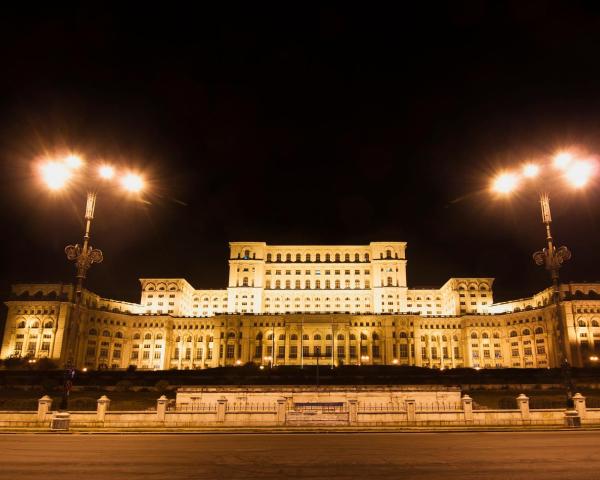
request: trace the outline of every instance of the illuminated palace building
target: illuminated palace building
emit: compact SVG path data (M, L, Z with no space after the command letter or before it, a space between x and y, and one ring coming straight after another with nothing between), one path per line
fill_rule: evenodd
M565 349L572 365L586 365L600 349L600 284L562 284L559 317L549 288L528 298L494 304L491 278L452 278L439 288L407 288L405 242L376 242L363 246L271 246L261 242L235 242L230 244L228 288L219 290L197 290L182 278L141 279L141 300L140 304L106 299L84 289L80 302L75 302L74 286L62 284L15 284L12 289L1 353L2 358L14 356L48 357L63 365L70 361L79 367L98 368L189 369L239 365L251 362L268 365L357 364L387 364L450 368L551 367L559 365L561 357L556 317L563 320Z

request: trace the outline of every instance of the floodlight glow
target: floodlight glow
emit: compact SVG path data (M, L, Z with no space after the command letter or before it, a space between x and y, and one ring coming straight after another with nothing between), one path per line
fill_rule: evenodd
M112 179L114 176L115 172L113 167L109 165L102 165L99 169L99 175L104 179Z
M527 178L532 178L536 177L539 173L539 166L535 164L529 163L530 164L526 164L523 168L523 176Z
M593 168L591 163L583 161L579 161L571 164L565 174L567 181L575 188L581 188L585 186L591 177L593 172Z
M63 187L67 182L71 176L71 173L68 167L64 163L54 162L49 162L41 166L41 173L44 180L48 187L53 190L57 190Z
M80 157L72 154L67 156L64 160L64 162L69 168L74 169L81 167L82 163L83 163Z
M507 194L514 190L517 186L519 182L519 178L517 175L510 173L501 174L495 179L492 187L494 191L498 193Z
M567 152L562 152L557 154L554 158L554 166L559 169L563 169L567 167L567 165L569 165L573 159L573 155L571 153Z
M122 186L127 190L131 192L139 192L143 187L143 181L140 176L130 173L126 175L121 179Z

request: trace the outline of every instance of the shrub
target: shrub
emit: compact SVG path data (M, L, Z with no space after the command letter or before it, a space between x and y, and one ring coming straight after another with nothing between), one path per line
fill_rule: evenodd
M130 380L120 380L122 381L118 381L115 385L115 390L119 392L125 392L129 391L133 384Z
M160 393L165 393L170 385L168 381L166 380L159 380L155 385L155 389Z

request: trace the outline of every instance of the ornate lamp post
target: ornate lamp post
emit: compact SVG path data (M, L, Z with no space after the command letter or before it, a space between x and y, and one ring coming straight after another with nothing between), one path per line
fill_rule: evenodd
M572 254L566 246L555 248L550 225L552 221L550 208L549 195L546 190L547 184L544 184L539 194L542 222L545 226L546 238L546 247L533 254L533 259L537 266L542 266L549 272L552 282L552 297L555 308L555 313L560 363L563 374L563 379L568 407L572 407L573 388L570 369L568 340L562 315L559 276L559 271L563 263L571 258ZM579 189L585 186L593 174L594 166L591 162L577 159L570 153L560 153L554 157L554 168L562 172L563 176L572 187ZM535 179L540 174L540 167L535 164L526 164L522 169L521 174L509 173L503 173L496 178L493 184L493 190L497 193L506 195L514 191L522 181ZM544 172L550 171L551 167L544 165Z
M98 165L85 165L82 159L75 155L69 155L63 158L50 160L40 166L41 176L50 190L61 190L73 184L83 186L87 192L87 200L84 218L85 222L84 235L82 244L69 245L64 249L68 259L75 262L76 272L76 284L74 304L74 310L79 317L82 298L83 283L92 264L102 262L103 256L101 250L93 248L90 244L90 235L98 191L101 187L116 179L116 171L112 166L104 164ZM142 190L143 184L141 177L132 173L124 173L119 180L122 187L128 192L138 192ZM67 365L70 370L74 362L73 356L77 349L71 336L75 333L71 327L71 331L67 333Z

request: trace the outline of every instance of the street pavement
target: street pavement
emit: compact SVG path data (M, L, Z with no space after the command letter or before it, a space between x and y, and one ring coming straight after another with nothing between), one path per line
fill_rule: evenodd
M536 479L600 479L600 432L570 431L563 432L392 433L252 434L174 434L156 435L104 434L38 435L32 434L0 435L0 479L107 479L116 478L139 479L356 479L484 479L489 480Z

